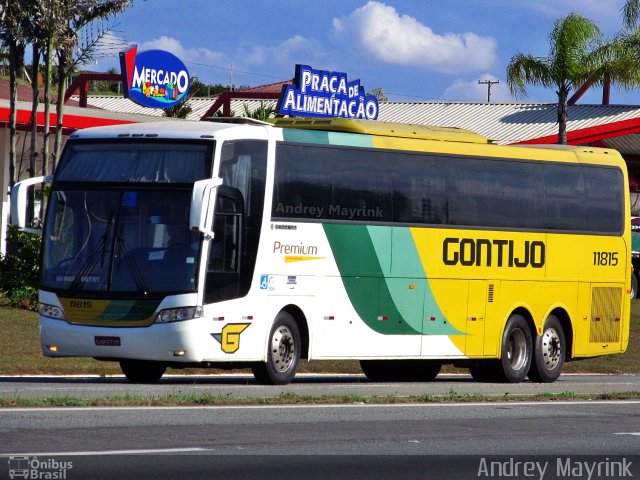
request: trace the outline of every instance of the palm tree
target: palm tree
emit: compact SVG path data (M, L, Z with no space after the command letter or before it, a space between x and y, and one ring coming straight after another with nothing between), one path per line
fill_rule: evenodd
M17 91L18 77L24 66L24 56L27 44L25 27L28 22L28 16L29 6L21 0L3 0L0 4L0 41L8 49L10 98L10 118L9 122L10 134L9 157L9 183L12 187L16 180L15 168L16 164L17 118Z
M626 28L630 29L634 27L640 17L640 0L627 0L624 5L622 9L622 15L624 24Z
M249 107L247 103L243 103L244 117L250 118L263 121L267 121L273 115L275 111L273 107L269 107L261 100L259 107L252 112Z
M594 84L602 85L603 91L602 101L603 105L609 105L610 85L614 82L624 89L637 88L640 84L640 29L636 26L640 17L640 0L627 0L621 11L623 26L614 39L606 43L596 51L594 56L600 58L602 63L594 72L592 79L578 90L572 99L576 100ZM570 98L569 103L573 102Z
M512 95L526 94L526 84L530 84L547 87L556 87L558 98L557 114L558 122L558 143L566 144L567 140L568 100L571 90L582 85L593 78L593 73L600 64L598 55L594 54L602 44L603 37L600 29L595 23L577 14L573 13L563 18L556 20L550 36L550 53L548 57L535 57L529 54L517 53L511 60L507 70L507 82Z
M193 109L189 103L188 97L181 102L177 104L170 107L164 109L163 116L166 117L185 119L192 113Z
M79 63L83 63L91 59L98 41L106 32L99 32L97 37L90 40L88 44L83 46L78 56L74 58L74 52L78 44L80 30L97 19L104 19L116 15L125 10L134 0L57 0L52 3L53 8L52 15L57 20L48 40L49 45L45 54L45 65L47 65L47 54L50 62L55 49L57 57L57 67L58 97L56 107L57 120L56 133L53 156L54 162L59 156L62 145L62 131L64 107L64 88L67 78Z

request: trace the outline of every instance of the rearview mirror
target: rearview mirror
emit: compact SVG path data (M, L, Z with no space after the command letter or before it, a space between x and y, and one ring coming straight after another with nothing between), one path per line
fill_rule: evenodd
M213 216L212 206L215 205L216 189L223 183L221 178L216 177L214 178L201 180L194 183L190 211L190 229L205 234L212 239L214 235L212 230Z
M28 195L29 189L39 184L46 183L51 183L52 177L50 176L41 176L27 179L17 183L11 188L10 207L10 223L23 230L28 230L36 232L40 232L40 229L27 229L27 214L29 201L28 200Z

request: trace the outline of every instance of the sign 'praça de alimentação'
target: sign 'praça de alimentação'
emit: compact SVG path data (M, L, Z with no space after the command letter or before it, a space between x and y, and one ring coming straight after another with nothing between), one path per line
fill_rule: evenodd
M282 115L313 117L338 117L376 120L378 115L378 102L375 96L366 94L359 80L348 82L346 73L317 70L305 65L296 65L294 84L285 86L281 92L275 113Z

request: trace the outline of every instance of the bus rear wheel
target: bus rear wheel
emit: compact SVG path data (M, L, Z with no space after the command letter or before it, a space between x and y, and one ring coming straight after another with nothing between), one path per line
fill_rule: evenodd
M562 326L557 317L550 315L545 322L542 336L536 336L535 344L534 355L528 376L531 381L542 383L551 383L558 379L563 368L566 351L566 345L565 338Z
M157 362L138 360L120 360L120 366L123 373L128 380L133 383L155 383L162 377L166 370L166 365Z
M497 377L499 381L509 383L518 383L524 380L529 372L533 354L533 343L531 331L528 323L522 315L516 314L510 317L507 323L503 336L501 351L501 356L497 373Z
M364 374L372 381L404 381L425 382L434 380L441 370L442 365L440 362L427 360L361 360L360 364Z
M531 331L528 323L522 315L514 314L508 320L502 339L500 359L479 361L468 368L474 380L484 382L511 383L518 383L523 381L529 372L532 361L533 351L533 343Z
M268 349L266 362L260 362L252 367L252 371L257 381L263 384L274 385L282 385L290 383L295 376L299 364L301 345L301 339L298 327L293 317L288 312L280 312L276 318L269 337Z

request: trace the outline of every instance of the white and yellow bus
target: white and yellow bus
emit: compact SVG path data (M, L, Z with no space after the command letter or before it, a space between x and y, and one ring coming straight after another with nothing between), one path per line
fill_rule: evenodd
M587 147L533 147L499 146L467 130L368 121L280 119L274 125L257 122L163 122L88 129L74 133L67 143L52 182L44 230L39 316L42 348L47 357L82 356L118 361L131 382L156 382L168 367L206 366L251 367L259 382L281 384L292 381L301 360L356 359L370 379L432 380L445 362L468 368L477 380L553 382L559 377L565 361L626 351L629 333L631 271L628 181L625 164L617 151Z

